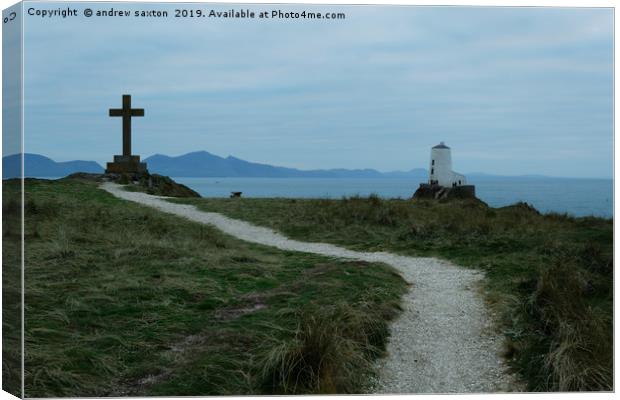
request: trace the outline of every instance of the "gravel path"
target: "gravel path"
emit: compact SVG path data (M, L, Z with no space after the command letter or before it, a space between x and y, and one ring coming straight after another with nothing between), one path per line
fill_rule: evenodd
M392 325L387 357L380 361L379 376L375 385L375 393L470 393L514 391L520 386L508 371L500 356L502 338L493 330L493 321L478 290L483 274L477 271L461 268L446 262L432 258L410 257L383 252L359 252L324 243L308 243L289 239L273 230L257 226L216 213L200 211L193 206L171 203L160 197L138 192L129 192L112 183L103 183L102 188L118 197L143 204L168 213L213 226L228 234L243 240L284 249L349 259L386 263L397 269L412 286L403 299L404 311Z

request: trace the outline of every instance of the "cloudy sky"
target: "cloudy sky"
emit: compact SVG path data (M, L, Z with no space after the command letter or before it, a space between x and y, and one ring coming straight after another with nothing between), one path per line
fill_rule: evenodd
M133 150L144 157L157 153L175 155L201 150L270 164L301 168L373 168L384 171L427 167L430 147L444 140L453 150L454 169L464 173L478 171L505 175L534 174L581 177L611 177L613 154L612 98L613 60L613 15L611 9L531 8L477 8L388 6L243 6L257 12L274 9L345 12L346 20L279 20L83 18L82 9L152 10L153 5L85 3L75 5L81 17L62 19L25 17L25 150L61 161L76 159L94 160L103 164L121 151L121 119L108 117L108 109L121 107L121 94L131 93L134 106L146 108L146 117L133 119ZM26 3L26 7L51 9L67 6L62 3ZM234 8L224 5L202 7L204 11ZM161 7L172 14L179 4Z

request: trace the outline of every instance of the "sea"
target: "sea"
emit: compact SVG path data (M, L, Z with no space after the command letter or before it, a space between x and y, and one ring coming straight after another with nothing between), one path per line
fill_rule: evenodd
M484 177L476 179L468 177L468 183L476 186L476 196L492 207L501 207L525 201L541 212L567 214L578 217L591 216L613 218L613 179L518 177ZM265 198L311 198L338 199L344 197L377 195L382 198L410 199L422 180L418 179L404 178L250 178L172 177L176 181L186 185L205 197L222 198L230 196L231 192L242 192L242 197ZM61 177L38 177L42 179L58 179Z
M469 179L469 184L476 185L476 196L494 208L510 205L520 201L529 203L543 213L554 212L580 217L584 216L613 217L613 179L588 179L525 177L513 178L486 177L478 179ZM242 192L242 197L267 198L313 198L336 199L343 197L377 195L383 198L396 198L407 199L411 197L421 182L420 180L400 178L267 178L212 178L172 177L175 181L185 184L205 197L229 197L232 192Z

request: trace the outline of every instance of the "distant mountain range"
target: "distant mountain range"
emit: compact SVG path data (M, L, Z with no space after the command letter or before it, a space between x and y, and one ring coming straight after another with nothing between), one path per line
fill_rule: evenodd
M164 175L182 177L260 177L283 178L373 178L396 177L422 177L428 174L426 169L415 169L405 172L400 171L383 173L373 169L337 169L303 170L251 162L231 156L224 158L205 151L198 151L175 157L157 154L149 157L144 160L147 164L150 171Z
M65 176L75 172L103 173L104 169L97 163L93 161L83 161L79 160L75 161L57 162L47 157L38 154L24 153L25 176L32 177L52 177ZM11 178L20 176L21 166L21 158L19 154L12 155L3 157L3 179Z
M144 159L150 172L175 177L260 177L283 178L381 178L400 177L425 178L428 173L426 169L414 169L406 172L398 171L383 173L373 169L362 169L350 170L346 169L302 170L250 162L231 156L224 158L205 151L198 151L175 157L157 154ZM104 168L94 161L77 161L57 162L47 157L38 154L24 153L25 176L32 177L52 177L65 176L75 172L104 173ZM3 179L20 176L20 158L18 154L9 156L3 157Z
M150 172L173 177L258 177L281 178L403 178L421 181L428 179L428 170L421 168L404 171L381 172L373 169L331 169L303 170L251 162L231 156L224 158L205 151L198 151L174 157L158 154L149 157L144 160L147 164ZM47 157L36 154L24 153L25 175L29 177L62 177L76 172L103 173L105 169L96 162L79 160L63 162L57 162ZM537 179L546 179L550 177L539 175L505 176L494 175L478 172L465 174L468 179L472 183L500 178L504 180ZM20 158L18 154L3 157L3 179L18 177L20 173Z

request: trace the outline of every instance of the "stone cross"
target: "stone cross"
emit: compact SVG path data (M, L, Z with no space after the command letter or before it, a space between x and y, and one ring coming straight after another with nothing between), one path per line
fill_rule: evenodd
M143 109L131 109L131 95L123 95L122 98L123 109L109 109L109 117L123 117L123 156L131 156L131 117L143 117L145 114Z

